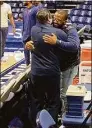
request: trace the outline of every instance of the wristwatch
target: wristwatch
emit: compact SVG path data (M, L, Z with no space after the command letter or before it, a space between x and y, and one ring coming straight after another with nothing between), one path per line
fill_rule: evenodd
M62 43L62 41L61 40L57 40L56 43L58 45Z

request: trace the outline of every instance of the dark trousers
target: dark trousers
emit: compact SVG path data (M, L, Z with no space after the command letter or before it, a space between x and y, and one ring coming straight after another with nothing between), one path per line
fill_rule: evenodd
M37 113L41 110L45 108L46 109L47 109L55 121L57 122L58 112L59 112L60 98L60 76L39 76L31 75L32 87L31 89L32 93L33 100L31 109L32 115L34 121L35 123Z
M31 38L30 36L27 40L23 41L24 47L24 53L26 65L29 65L30 63L30 50L25 49L25 44L32 39Z
M4 27L6 28L0 28L0 58L4 56L4 50L6 42L6 40L8 32L8 27Z

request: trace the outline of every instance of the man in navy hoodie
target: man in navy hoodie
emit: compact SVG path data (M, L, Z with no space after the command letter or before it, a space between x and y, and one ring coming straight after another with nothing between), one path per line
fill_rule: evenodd
M64 111L65 107L65 105L64 105L66 102L66 92L68 88L68 86L72 84L73 80L73 79L77 74L78 70L78 66L80 62L80 47L77 47L77 49L69 51L64 49L59 51L58 49L55 53L57 54L57 55L60 61L61 77L61 81L60 85L61 85L60 93L62 101L62 111ZM63 10L60 10L56 12L54 16L54 27L64 30L68 37L69 35L70 30L72 33L71 37L72 36L74 36L76 32L78 40L77 38L77 41L75 37L73 40L76 43L73 45L77 46L75 45L80 45L79 38L76 30L73 26L69 25L66 24L68 18L68 14L67 11ZM51 44L55 43L57 39L55 35L51 36L46 35L44 38L44 40L46 43L50 43Z

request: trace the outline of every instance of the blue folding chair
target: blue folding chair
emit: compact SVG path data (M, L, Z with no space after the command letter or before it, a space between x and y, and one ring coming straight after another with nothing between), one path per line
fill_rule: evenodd
M16 8L16 13L20 13L20 8Z
M87 8L88 10L92 11L92 5L88 5Z
M85 16L91 17L91 11L87 10L89 11L85 11Z
M85 20L84 22L84 17L80 16L78 19L78 21L80 24L84 24Z
M19 7L23 7L23 3L19 3Z
M77 27L78 30L84 27L84 25L82 24L78 24Z
M19 18L23 19L21 18L23 18L23 13L19 13Z
M18 17L18 13L13 13L14 20L15 18L17 21Z
M11 3L11 7L17 7L17 3Z
M78 23L78 16L74 16L71 18L71 22L74 23Z
M78 15L79 14L79 10L75 10L73 13L73 15Z
M92 1L86 1L85 4L90 5L92 5Z
M15 13L16 11L16 9L14 8L12 8L12 13Z
M39 128L39 127L42 128L56 128L55 124L56 126L56 124L54 120L49 113L49 112L44 109L40 112L39 112L36 120L37 126Z
M80 15L83 16L84 16L86 12L85 11L84 9L83 11L81 11Z
M87 17L86 19L86 23L90 25L91 25L92 21L92 18L91 17Z
M24 10L24 8L21 8L21 12L25 11Z

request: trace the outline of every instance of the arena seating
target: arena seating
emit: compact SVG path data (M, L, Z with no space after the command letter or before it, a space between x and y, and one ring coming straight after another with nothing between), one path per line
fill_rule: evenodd
M83 38L88 39L92 38L91 37L91 35L90 31L92 30L91 26L92 28L91 10L92 12L92 3L89 1L84 2L84 0L74 0L76 1L71 0L67 1L68 0L60 1L53 1L49 0L44 2L45 7L47 7L53 14L56 10L61 9L63 9L68 10L69 16L70 21L75 25L78 30L82 28L84 25L88 25L85 30L88 30L84 33ZM9 4L10 2L10 6L11 5L14 18L14 19L18 21L18 20L22 20L23 16L23 11L25 7L24 6L22 1L18 2L20 1L11 1L13 2L8 1Z
M83 35L84 40L85 39L91 39L92 25L92 12L91 14L92 10L92 2L91 1L88 1L84 2L79 5L77 5L77 7L71 10L70 15L69 16L72 23L76 26L77 30L81 29L84 25L87 25Z
M67 0L63 1L57 1L47 0L49 1L45 1L44 4L51 12L54 12L58 9L69 9L69 10L76 7L76 5L80 5L78 4L83 3L83 1L77 1L79 0L72 1L74 0L66 1ZM14 19L17 20L21 20L22 18L22 14L25 7L24 6L22 1L18 2L20 1L15 1L9 2L11 1L5 1L7 2L11 5L13 14L14 15Z
M22 14L25 7L23 5L23 1L11 1L13 2L9 1L5 1L10 4L12 9L13 15L15 20L22 20L22 16L23 18Z
M77 8L72 9L72 11L70 13L70 17L72 22L74 23L81 24L86 25L84 24L88 25L87 24L91 26L92 26L91 14L92 8L92 3L88 2L85 2L81 4L76 7Z

